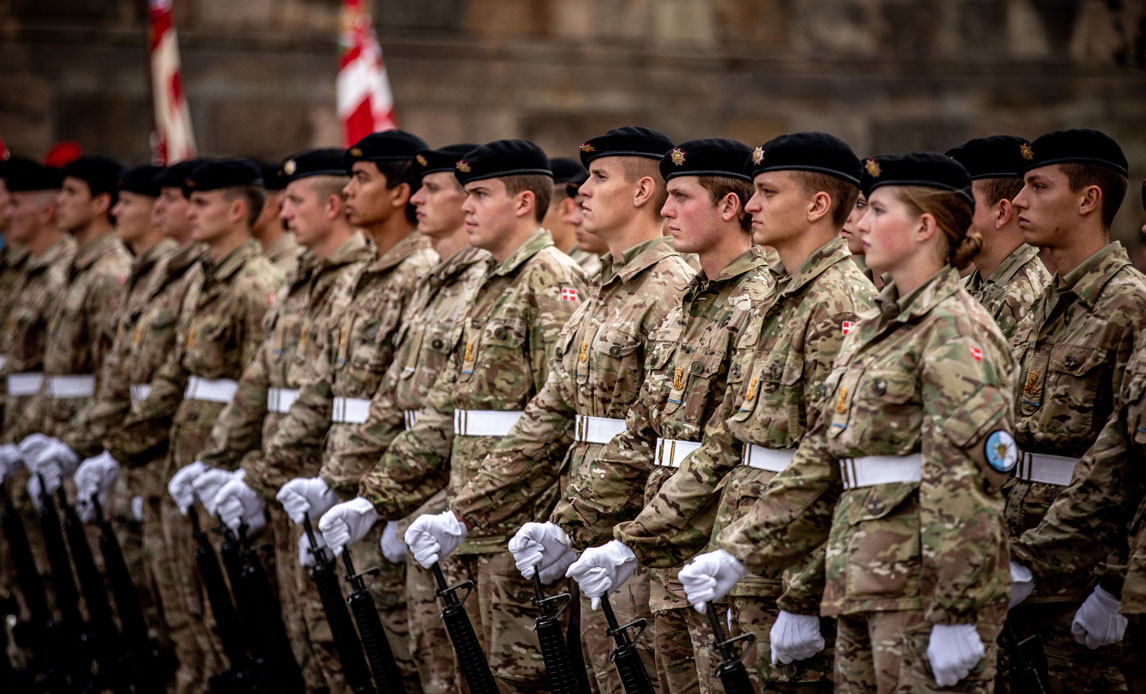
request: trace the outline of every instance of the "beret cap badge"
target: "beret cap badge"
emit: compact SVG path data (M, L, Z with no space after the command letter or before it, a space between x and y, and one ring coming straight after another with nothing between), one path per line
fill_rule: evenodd
M579 146L580 152L591 153L596 151L596 149L593 145L586 142L587 143L583 143Z
M761 146L757 146L753 151L752 157L753 163L759 165L764 161L765 157L765 149Z
M283 166L283 172L288 176L292 175L296 172L297 168L297 162L293 159L288 159Z
M865 169L868 174L874 178L878 178L881 174L881 170L878 162L872 158L868 158L865 163Z
M673 164L677 166L682 166L686 160L686 153L678 147L673 149L670 154L670 157Z
M360 157L363 153L361 149L357 147L349 149L349 154L354 157Z
M1020 146L1020 153L1024 160L1033 160L1033 151L1031 146L1029 143L1025 143Z
M471 167L465 160L461 160L456 163L456 168L463 173L468 173L471 171Z
M419 165L424 167L428 165L428 161L426 157L422 154L418 154L414 157Z

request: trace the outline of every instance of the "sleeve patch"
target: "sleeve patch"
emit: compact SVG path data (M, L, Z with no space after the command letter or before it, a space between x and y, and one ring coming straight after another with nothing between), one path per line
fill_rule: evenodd
M1002 430L997 430L989 435L985 444L985 457L992 468L1001 473L1009 473L1015 466L1018 460L1018 449L1015 441L1011 434Z

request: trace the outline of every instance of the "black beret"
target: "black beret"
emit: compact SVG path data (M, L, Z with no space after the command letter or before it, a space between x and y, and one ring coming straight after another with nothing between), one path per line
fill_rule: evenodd
M862 172L861 162L847 143L831 134L820 132L801 132L777 136L754 149L745 164L752 178L765 171L782 170L808 171L830 175L858 186Z
M520 139L506 139L487 143L468 152L455 165L455 176L462 185L475 181L514 175L539 175L552 176L548 158L538 145L528 140Z
M737 141L719 138L690 140L681 144L664 154L659 165L661 175L666 182L677 176L724 176L751 181L743 165L751 152L749 147Z
M263 187L266 191L274 193L283 190L287 183L281 166L264 160L251 160L254 165L258 168Z
M347 173L344 164L344 150L337 148L321 148L300 152L286 159L278 169L283 189L291 182L301 179L314 176L338 176L345 177Z
M1120 146L1113 139L1101 132L1090 129L1070 129L1050 132L1041 136L1031 143L1020 144L1020 155L1023 160L1023 174L1033 169L1053 164L1070 163L1091 164L1111 169L1124 176L1128 176L1128 162Z
M3 162L2 173L8 190L14 192L22 192L56 190L60 189L64 176L63 172L60 168L46 166L28 158L14 155Z
M453 173L456 169L456 164L469 152L479 146L475 144L462 143L449 145L438 149L425 149L414 154L414 178L418 180L431 173L449 172Z
M579 188L587 181L589 176L588 172L583 170L583 171L572 178L565 183L567 197L572 198L579 194Z
M602 135L588 140L580 145L580 160L586 168L596 159L609 156L634 156L658 160L675 145L664 133L640 126L624 126L613 129Z
M196 168L207 160L199 158L194 158L175 163L167 166L157 173L155 181L157 185L161 188L173 187L182 189L187 179Z
M122 166L116 161L107 157L84 155L64 165L63 170L65 177L72 177L84 181L89 187L90 191L93 196L106 193L115 196L118 192L120 174L122 173Z
M428 148L427 143L417 136L405 131L396 129L369 134L345 151L344 167L347 172L351 171L353 164L359 161L383 162L388 161L408 161L418 152Z
M158 197L160 193L160 186L157 180L157 175L162 171L163 167L151 165L143 165L128 169L121 174L119 181L119 191L124 192L129 192L150 197Z
M220 189L252 185L261 186L263 182L259 171L254 163L247 159L233 158L229 159L206 160L193 170L188 177L184 186L184 193L189 196L193 192L206 192Z
M549 164L552 171L555 183L566 183L582 173L586 172L585 168L576 160L566 157L550 157Z
M1016 136L999 135L975 139L947 151L946 154L961 163L967 170L973 180L992 178L1021 178L1024 161L1021 154L1021 147L1027 140Z
M952 191L974 206L974 201L971 191L971 177L963 165L949 156L928 152L899 155L881 155L867 159L864 163L864 173L862 187L864 195L870 197L872 191L882 186L917 186Z

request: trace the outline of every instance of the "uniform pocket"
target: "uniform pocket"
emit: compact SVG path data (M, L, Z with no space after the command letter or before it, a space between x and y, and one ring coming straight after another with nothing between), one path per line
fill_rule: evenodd
M921 559L920 524L915 484L899 483L871 487L846 493L849 498L843 506L849 520L846 567L848 595L850 599L909 597L917 596L920 589Z
M1043 408L1046 412L1049 404L1054 417L1045 417L1039 424L1044 432L1072 436L1085 436L1091 432L1096 403L1106 399L1105 394L1099 394L1100 384L1106 381L1104 366L1109 350L1088 346L1059 345L1051 351L1046 386L1043 392Z

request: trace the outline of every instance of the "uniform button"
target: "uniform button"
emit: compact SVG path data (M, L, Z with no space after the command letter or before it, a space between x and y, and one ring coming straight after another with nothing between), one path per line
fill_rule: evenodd
M471 326L474 328L480 328L481 324L479 320L477 319L471 319Z
M506 329L504 326L495 329L495 337L498 339L505 339L507 334Z
M1064 360L1065 366L1073 368L1075 365L1076 361L1073 355L1067 355Z
M701 372L702 368L702 364L698 361L694 361L691 365L690 369L692 373L697 374Z
M883 396L886 392L886 382L882 379L877 379L873 385L873 393L878 396Z
M782 673L785 677L790 678L794 677L797 673L797 667L793 664L789 664L782 667Z
M444 343L441 338L437 338L432 341L432 345L434 349L439 349L439 350L443 347Z
M738 364L734 364L732 368L732 375L735 377L739 377L740 373L740 365Z
M618 356L620 353L620 347L615 345L610 347L609 351L610 355L614 356Z

